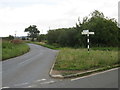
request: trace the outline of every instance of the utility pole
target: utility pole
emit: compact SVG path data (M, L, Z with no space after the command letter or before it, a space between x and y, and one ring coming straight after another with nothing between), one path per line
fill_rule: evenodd
M50 27L49 25L49 29L50 31Z
M15 40L16 38L17 30L16 32L15 30Z

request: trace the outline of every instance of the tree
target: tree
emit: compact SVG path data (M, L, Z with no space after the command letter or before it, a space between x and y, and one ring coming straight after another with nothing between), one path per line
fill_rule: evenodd
M91 16L94 18L101 17L99 18L104 18L104 14L101 12L97 10L95 10L95 11L91 13Z
M82 31L87 29L93 32L95 32L95 35L90 35L90 45L92 42L92 46L107 46L105 47L114 46L118 46L118 44L120 40L120 36L118 34L120 31L120 30L117 26L117 23L115 19L110 19L106 17L105 17L103 13L98 11L99 10L96 10L90 14L92 16L88 17L84 17L82 21L81 22L79 17L78 19L78 23L76 23L76 27L68 28L64 28L52 30L49 30L47 36L47 40L49 44L54 44L54 43L59 45L62 46L79 47L85 47L87 46L87 42L86 41L87 37L86 36L81 34Z
M79 29L80 33L81 32L83 31L81 30L88 29L91 31L95 32L95 35L91 35L90 38L92 40L90 40L92 43L92 45L97 46L117 46L118 44L118 34L119 30L117 26L117 23L115 19L111 19L104 17L104 14L103 13L96 10L90 14L91 16L91 18L84 19L81 25L77 25L77 27L75 28ZM85 46L86 44L86 42L84 42L86 37L85 36L81 36L80 34L81 38L82 44L83 42Z
M9 40L13 40L14 38L14 36L10 35L8 37L4 37L1 39Z
M35 25L31 25L27 28L25 28L24 32L28 32L28 37L32 38L32 40L33 42L35 38L37 38L40 32L37 28L37 26Z
M9 40L13 40L14 38L14 36L10 35L8 37Z
M26 40L26 38L24 37L22 37L22 40Z
M63 28L59 29L53 30L48 31L47 38L49 44L57 44L61 46L68 46L72 47L76 46L78 40L76 35L77 35L78 32L77 31L75 28Z
M39 42L44 41L46 40L47 36L46 34L42 34L38 36L37 39Z

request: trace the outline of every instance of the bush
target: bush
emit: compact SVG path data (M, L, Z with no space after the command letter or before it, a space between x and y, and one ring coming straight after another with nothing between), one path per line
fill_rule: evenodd
M19 44L23 43L23 41L18 39L14 40L12 40L11 43L15 44Z
M78 42L77 33L78 33L76 29L72 28L64 28L60 29L52 30L48 31L47 38L49 44L56 44L62 46L68 46L72 47L76 46L76 45Z

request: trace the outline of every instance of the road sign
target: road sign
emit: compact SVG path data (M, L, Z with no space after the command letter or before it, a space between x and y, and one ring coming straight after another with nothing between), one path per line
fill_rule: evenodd
M88 54L89 52L89 34L92 34L93 36L94 32L89 32L89 30L83 30L83 32L80 32L84 35L87 35L87 39L88 47Z
M89 30L83 30L83 32L89 32Z
M94 32L89 32L89 30L83 30L82 34L94 34Z
M94 34L94 32L88 32L88 34Z
M88 34L88 32L82 32L82 34Z

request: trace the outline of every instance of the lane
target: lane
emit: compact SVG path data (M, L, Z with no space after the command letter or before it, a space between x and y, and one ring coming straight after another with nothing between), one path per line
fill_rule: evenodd
M7 60L2 62L2 86L5 87L12 87L21 86L21 88L23 84L29 84L37 80L43 79L43 78L47 79L51 79L50 78L48 74L52 65L56 55L58 51L49 49L38 45L32 44L27 44L29 45L31 49L30 52L27 53L21 56Z
M105 73L96 74L92 76L84 78L83 78L73 81L72 82L70 85L73 84L75 85L72 87L77 87L86 88L84 87L91 88L118 88L118 69L113 69L112 71L104 72Z
M43 85L42 86L39 82L39 84L35 86L35 84L33 87L41 88L39 87L48 88L118 88L118 69L112 69L114 70L109 70L101 73L100 71L100 73L87 76L86 76L83 78L70 79L61 81L55 83Z

